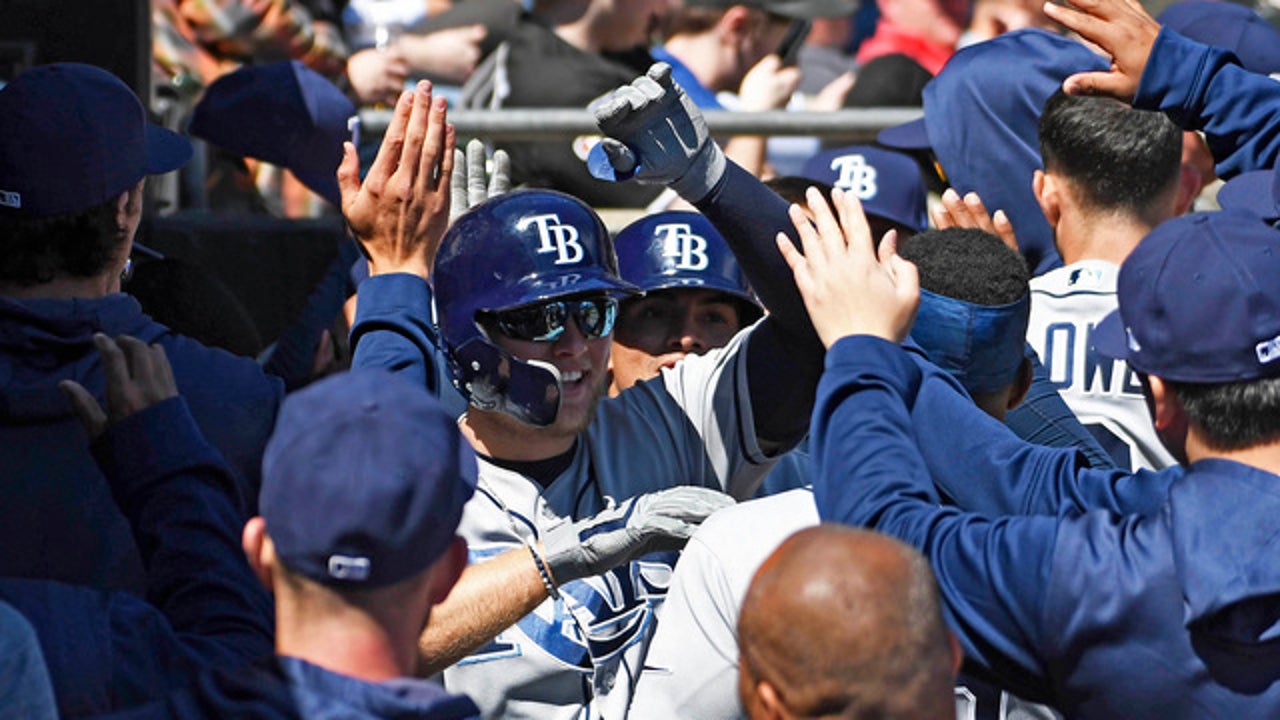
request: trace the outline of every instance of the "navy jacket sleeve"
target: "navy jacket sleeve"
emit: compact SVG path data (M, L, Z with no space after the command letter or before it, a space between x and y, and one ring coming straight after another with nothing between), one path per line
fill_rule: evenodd
M1082 455L1072 448L1056 448L1032 444L1018 437L1009 428L980 410L964 392L956 380L916 353L909 353L921 373L919 390L906 400L919 449L932 480L943 497L962 509L993 515L1055 515L1068 510L1083 512L1102 509L1121 514L1149 515L1157 511L1166 498L1169 486L1182 472L1176 468L1158 473L1089 468Z
M231 666L273 653L272 602L245 560L239 541L245 518L235 503L236 487L221 457L201 436L182 399L176 396L112 425L93 445L94 456L109 482L116 502L129 520L147 572L147 600L163 613L184 647L203 663Z
M769 412L754 412L756 432L759 439L788 448L804 435L822 363L823 347L814 331L789 267L776 248L775 237L780 230L795 238L793 226L787 215L788 203L745 170L729 160L724 177L706 198L696 204L727 241L769 315L754 328L748 348L748 382L753 408L768 408ZM782 376L787 382L776 382Z
M841 339L829 352L815 407L810 445L816 468L814 487L816 505L822 519L864 526L894 536L917 548L930 560L944 598L949 623L961 639L967 658L992 671L1022 697L1039 700L1050 696L1047 674L1039 649L1045 646L1043 611L1054 553L1057 519L1049 516L1009 517L995 520L941 505L917 448L912 422L903 401L919 394L924 378L919 368L901 348L873 337L859 336Z
M344 238L339 247L337 255L312 291L300 315L278 338L264 364L264 370L281 378L290 392L310 382L317 346L323 331L331 325L347 299L348 276L351 266L360 257L355 242Z
M1165 111L1183 129L1203 130L1216 163L1218 175L1226 179L1247 171L1273 168L1280 156L1280 85L1269 77L1244 70L1230 52L1192 41L1167 28L1162 28L1153 47L1133 103L1137 108Z

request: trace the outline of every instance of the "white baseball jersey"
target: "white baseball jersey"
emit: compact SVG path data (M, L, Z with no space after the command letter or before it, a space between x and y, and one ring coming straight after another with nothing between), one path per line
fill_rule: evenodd
M665 605L635 692L628 718L643 720L674 718L696 718L714 720L743 717L737 690L739 656L736 629L740 606L755 571L784 540L795 532L820 522L811 489L804 487L720 510L707 519L688 542L675 571Z
M689 357L654 380L638 384L615 398L602 400L591 426L580 436L571 466L545 489L519 473L480 460L478 491L465 509L459 532L468 542L473 563L534 542L558 523L594 516L613 502L678 485L698 485L725 490L736 497L747 497L773 465L757 445L747 386L745 349L749 336L746 330L720 351ZM655 612L664 600L677 553L651 554L600 576L569 582L560 587L561 600L549 599L494 640L443 673L447 688L473 697L486 718L623 718L655 625Z
M629 720L666 720L672 718L696 718L700 720L728 720L746 717L738 697L738 647L736 629L740 607L756 570L786 538L798 531L820 523L811 488L800 488L726 508L709 517L688 542L671 580L670 589L630 707ZM1052 720L1060 718L1051 708L1024 701L991 686L956 686L956 720ZM810 467L806 457L792 453L798 469Z
M1123 361L1107 358L1093 351L1090 336L1094 327L1117 307L1116 287L1119 265L1099 260L1085 260L1046 273L1031 280L1032 301L1028 329L1028 340L1043 362L1050 378L1068 406L1122 467L1159 469L1176 463L1156 435L1137 376Z

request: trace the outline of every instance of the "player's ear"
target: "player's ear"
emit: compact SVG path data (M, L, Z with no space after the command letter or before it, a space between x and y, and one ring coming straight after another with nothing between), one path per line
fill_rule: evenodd
M468 548L466 540L460 536L455 536L450 546L436 561L431 568L432 575L429 596L432 603L437 604L447 597L468 563Z
M756 683L755 691L759 702L759 706L763 711L763 716L771 720L781 720L790 717L775 687L769 681L761 680Z
M951 665L952 675L955 676L959 673L964 657L963 649L956 634L948 629L948 637L951 654Z
M1151 374L1147 379L1153 424L1157 430L1168 430L1185 421L1185 413L1177 396L1162 379Z
M1177 193L1174 210L1174 216L1180 216L1186 214L1202 188L1203 182L1200 170L1188 163L1183 163L1180 168Z
M1034 373L1030 359L1024 357L1021 363L1009 394L1005 410L1013 410L1025 399L1033 381Z
M266 532L264 519L258 515L248 521L242 531L242 547L251 568L260 581L268 591L273 591L273 568L275 561L274 546Z
M1035 170L1033 176L1033 192L1042 211L1051 227L1056 227L1061 217L1061 201L1057 179L1041 170Z
M741 5L733 5L726 10L717 24L722 42L736 46L751 36L754 31L755 21L751 10Z

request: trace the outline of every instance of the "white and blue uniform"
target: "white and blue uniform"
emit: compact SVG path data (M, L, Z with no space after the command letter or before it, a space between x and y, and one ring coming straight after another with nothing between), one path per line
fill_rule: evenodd
M1083 260L1048 272L1031 279L1032 300L1027 339L1043 362L1050 381L1073 412L1121 468L1136 470L1141 468L1158 470L1175 464L1175 460L1162 445L1154 430L1138 378L1125 362L1100 355L1092 347L1090 336L1094 326L1117 308L1116 285L1119 265L1101 260Z

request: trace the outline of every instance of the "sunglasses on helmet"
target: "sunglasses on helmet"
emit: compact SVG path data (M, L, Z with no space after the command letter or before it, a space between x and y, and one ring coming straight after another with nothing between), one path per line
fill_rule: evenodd
M570 315L574 317L582 333L588 338L600 338L611 334L615 324L618 304L614 298L605 296L554 301L507 310L486 312L485 316L501 333L513 339L537 342L551 342L563 335Z

